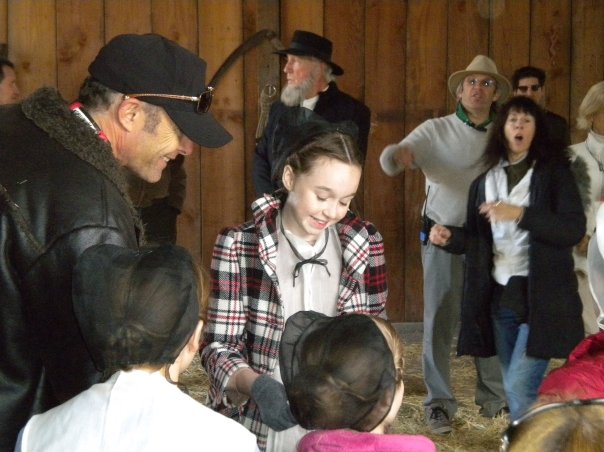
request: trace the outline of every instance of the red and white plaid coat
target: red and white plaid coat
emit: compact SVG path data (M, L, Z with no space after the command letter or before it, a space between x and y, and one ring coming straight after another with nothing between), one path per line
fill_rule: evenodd
M211 268L212 284L208 319L201 358L210 380L209 400L213 408L237 420L257 435L260 448L264 450L268 428L261 420L254 401L250 400L240 406L233 406L226 397L225 390L229 377L237 370L248 366L257 372L271 375L278 364L279 346L284 323L281 294L275 266L278 246L276 217L281 207L281 201L266 194L252 205L254 220L239 226L224 229L217 238L213 252ZM382 237L373 224L362 220L349 212L336 226L342 249L342 271L340 276L337 309L339 313L357 312L377 316L384 316L387 296L386 270Z

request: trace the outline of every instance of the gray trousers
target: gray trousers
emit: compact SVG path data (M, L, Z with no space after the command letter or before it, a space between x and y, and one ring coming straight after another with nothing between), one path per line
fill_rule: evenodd
M428 394L424 402L424 407L441 406L451 417L457 412L457 402L453 394L450 381L450 363L453 341L459 325L463 279L463 256L451 254L429 243L422 246L422 259L424 278L424 298L423 347L422 360L424 379ZM474 358L477 374L477 380L475 396L475 403L481 407L480 411L484 416L493 417L499 410L507 405L503 387L501 370L497 356L487 358Z

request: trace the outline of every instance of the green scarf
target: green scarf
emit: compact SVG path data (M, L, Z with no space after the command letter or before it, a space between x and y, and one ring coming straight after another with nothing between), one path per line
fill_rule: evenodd
M477 125L472 122L469 118L466 111L460 101L459 103L458 101L456 109L456 116L465 124L479 131L485 132L487 131L486 126L493 122L495 118L495 112L491 111L487 120L482 123Z

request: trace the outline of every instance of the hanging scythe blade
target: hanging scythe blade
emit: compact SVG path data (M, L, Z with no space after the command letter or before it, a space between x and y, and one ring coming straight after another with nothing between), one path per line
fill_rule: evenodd
M259 45L266 40L270 41L275 50L281 50L285 48L273 30L264 29L257 32L237 47L226 59L218 69L208 84L208 86L215 88L225 74L235 62L247 52L253 48Z

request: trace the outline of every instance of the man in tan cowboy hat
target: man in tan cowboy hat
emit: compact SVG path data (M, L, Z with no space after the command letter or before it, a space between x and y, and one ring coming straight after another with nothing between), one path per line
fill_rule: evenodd
M484 170L480 162L494 115L495 102L506 100L512 90L509 81L498 73L495 63L487 56L477 55L465 70L455 72L448 79L448 89L457 100L455 112L447 116L426 120L399 143L386 146L379 160L386 175L393 176L408 168L420 168L426 177L426 200L423 209L423 221L421 235L424 279L423 360L424 379L428 392L424 405L428 424L434 433L444 434L451 431L450 420L457 410L457 404L450 385L449 364L450 350L460 316L463 270L462 256L453 255L431 244L427 238L433 223L462 226L466 217L466 206L470 183ZM484 416L493 417L506 409L506 404L499 365L495 357L475 359L478 376L475 400Z
M286 75L287 83L281 94L281 102L274 103L271 108L266 128L256 148L253 171L254 184L257 195L261 196L265 193L273 193L281 179L279 164L284 158L280 154L287 146L280 145L280 130L282 125L280 121L288 110L304 108L311 110L329 122L352 121L358 130L357 141L362 154L366 155L370 122L370 110L364 104L338 89L334 77L344 74L343 69L331 60L332 54L332 41L308 31L296 30L289 48L275 52L286 57L286 63L283 70Z

